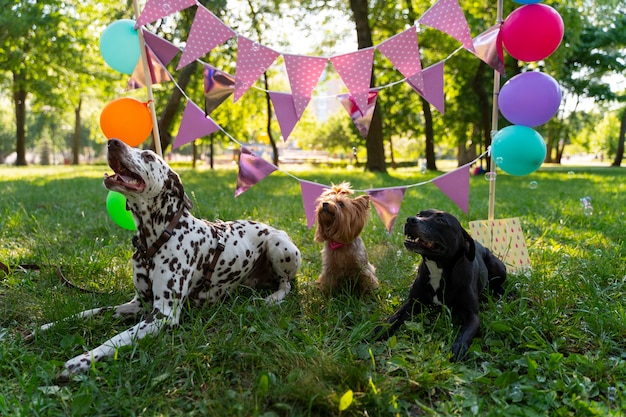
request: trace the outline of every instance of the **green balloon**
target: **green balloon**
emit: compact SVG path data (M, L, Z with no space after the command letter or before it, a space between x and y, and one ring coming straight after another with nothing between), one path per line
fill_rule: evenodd
M109 191L106 200L106 207L109 215L116 224L124 229L133 231L137 229L131 211L126 209L126 197L121 193L114 191Z
M537 170L543 163L545 159L547 151L545 142L542 136L532 128L519 125L512 125L499 130L494 136L492 144L492 155L498 167L508 174L516 176L521 176L529 174Z

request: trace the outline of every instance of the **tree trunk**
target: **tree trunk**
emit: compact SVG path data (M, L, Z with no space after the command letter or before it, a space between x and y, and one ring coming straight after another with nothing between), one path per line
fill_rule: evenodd
M25 77L22 73L13 72L13 98L15 107L16 125L16 152L17 156L15 164L18 166L23 166L27 165L26 158L26 143L25 128L26 110L25 106L27 93L25 89Z
M423 114L425 122L425 151L426 167L428 170L437 171L436 162L436 158L434 148L434 132L432 118L432 113L430 107L430 103L422 97L420 96L422 102Z
M615 158L611 166L620 167L622 162L624 151L625 140L626 134L626 107L622 112L620 126L620 130L617 149L616 153Z
M172 144L172 136L169 130L176 114L177 114L180 103L183 96L181 89L184 90L188 84L197 67L197 61L194 61L183 68L179 74L177 82L180 89L178 87L174 87L158 122L162 148L164 153L168 146Z
M278 166L279 162L279 156L278 149L271 130L272 112L271 103L271 99L269 93L269 87L268 78L266 73L264 73L264 83L266 103L267 113L266 133L267 133L272 148L273 154L273 164Z
M377 104L374 111L369 131L366 141L367 159L365 166L366 170L374 172L386 172L384 145L383 142L383 130L382 115ZM373 46L372 36L368 16L368 4L367 0L350 0L350 7L352 11L357 33L358 48L363 49ZM374 71L372 75L370 86L374 86Z
M81 117L82 97L80 97L77 107L75 109L75 125L72 143L72 165L79 165L80 142L81 122Z
M491 107L489 98L490 94L485 87L485 80L484 76L486 65L484 62L480 61L472 82L472 88L478 97L480 120L480 129L485 146L485 149L491 145L492 108ZM487 163L489 169L490 159Z

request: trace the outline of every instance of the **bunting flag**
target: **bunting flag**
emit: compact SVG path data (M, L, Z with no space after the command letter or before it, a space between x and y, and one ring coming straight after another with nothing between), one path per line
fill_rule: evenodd
M204 64L204 86L205 108L205 114L209 115L233 93L234 89L234 77L207 64Z
M357 106L364 114L367 110L368 97L370 88L374 51L374 48L366 48L355 52L336 56L330 58L331 61L350 93L354 98Z
M278 168L261 157L254 154L248 149L242 146L239 161L239 171L235 193L235 197L237 197L275 171Z
M280 128L283 137L283 141L286 141L300 118L297 113L295 108L294 99L292 95L288 93L270 92L269 93Z
M147 61L151 84L157 84L162 82L171 80L169 73L150 50L150 48L146 46ZM146 79L142 60L140 58L128 82L126 91L128 91L139 88L145 87Z
M155 55L162 65L168 65L173 59L180 51L180 49L168 41L146 30L143 30L144 40L146 44Z
M500 31L501 25L498 24L493 26L473 39L474 49L472 53L495 70L505 75L504 55L503 52Z
M469 164L468 164L440 176L431 181L462 210L467 214L469 206L469 180L470 176L469 169Z
M324 190L330 188L330 187L319 184L312 182L303 180L299 180L304 207L307 223L308 228L311 229L314 224L316 220L315 212L317 204L317 200Z
M303 56L297 55L283 54L283 56L290 84L296 112L300 119L306 107L311 99L312 93L318 82L321 74L328 62L328 58Z
M240 99L243 95L276 59L281 54L267 47L242 36L238 36L238 53L236 65L234 98L234 102Z
M508 219L483 220L473 221L469 222L471 236L485 247L490 249L494 254L504 262L507 268L507 272L514 273L523 273L528 271L531 267L531 263L520 222L519 218L506 218Z
M202 56L235 35L237 34L206 8L199 6L192 24L183 54L176 69L180 69Z
M406 80L412 88L426 100L436 108L440 113L444 114L445 110L444 85L444 68L445 60L444 60L425 69L419 74L422 77L411 77ZM424 86L423 90L418 89L414 83L417 78L417 82L423 81Z
M434 28L449 35L463 44L464 48L470 51L474 50L471 34L466 18L457 0L439 0L437 3L430 7L418 21L419 24Z
M367 190L365 191L370 197L372 204L375 208L379 216L386 228L388 233L390 234L400 209L405 193L407 187L395 187L391 188L387 188Z
M151 23L163 17L168 16L176 12L192 6L196 4L196 0L148 0L142 12L136 22L135 29L137 29L141 26Z
M206 136L219 130L219 126L211 119L205 115L204 111L199 108L196 104L189 100L185 108L182 118L179 130L172 148L175 149L188 143L200 137Z
M399 34L392 37L377 46L378 50L389 59L389 60L404 77L408 78L422 72L419 50L416 27L412 27Z
M368 104L366 112L361 112L358 108L353 97L348 94L344 94L337 96L341 103L348 113L362 136L367 139L377 98L378 92L373 90L370 90L368 98Z

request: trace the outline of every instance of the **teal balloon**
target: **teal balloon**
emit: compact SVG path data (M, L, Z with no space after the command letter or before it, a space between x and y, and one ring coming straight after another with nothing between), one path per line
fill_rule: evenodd
M119 226L127 230L136 230L136 227L132 213L126 209L126 197L121 193L114 191L109 191L106 200L106 205L107 211L112 220Z
M134 28L135 24L135 20L123 19L111 23L103 32L100 39L100 51L104 60L110 67L123 74L132 74L141 56L139 37L137 30Z
M511 175L517 176L521 176L529 174L537 170L542 164L546 157L546 145L542 136L532 128L520 125L512 125L499 130L494 136L492 143L492 155L497 166L505 172Z

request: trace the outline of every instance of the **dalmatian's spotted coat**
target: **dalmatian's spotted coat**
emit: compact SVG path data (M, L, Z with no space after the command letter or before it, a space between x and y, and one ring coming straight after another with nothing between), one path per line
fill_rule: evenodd
M276 290L266 298L266 303L279 303L288 293L301 261L301 253L285 232L258 222L243 220L213 223L195 218L189 211L191 206L178 175L160 158L151 151L132 148L118 140L113 139L108 142L108 163L115 173L104 177L105 187L125 195L137 227L137 235L132 239L137 249L132 257L133 279L136 295L130 302L114 307L97 308L80 313L76 316L83 319L112 308L115 316L135 315L141 312L148 313L142 321L92 350L67 361L58 379L67 379L73 374L88 370L93 362L113 355L117 348L129 345L135 340L156 333L166 324L173 326L178 324L182 307L187 301L196 306L213 303L233 290L240 284L256 288L271 288ZM48 323L39 329L44 331L55 323Z

